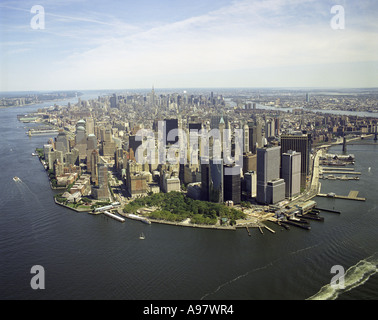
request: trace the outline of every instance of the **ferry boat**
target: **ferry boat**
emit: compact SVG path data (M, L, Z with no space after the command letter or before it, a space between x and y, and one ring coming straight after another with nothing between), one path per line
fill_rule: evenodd
M21 182L21 179L19 177L15 176L14 178L13 176L13 180L16 182Z

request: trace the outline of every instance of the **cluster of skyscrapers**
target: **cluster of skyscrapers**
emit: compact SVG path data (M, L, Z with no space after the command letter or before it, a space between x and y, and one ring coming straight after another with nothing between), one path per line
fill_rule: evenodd
M75 182L67 176L72 173L89 177L90 186L84 189L75 186L74 190L84 190L96 199L108 199L110 195L108 185L108 168L114 169L123 182L129 197L143 196L151 192L165 192L187 190L188 197L219 203L232 203L237 204L244 200L255 201L260 204L275 204L285 199L292 199L305 189L310 169L311 135L300 131L290 134L281 134L280 117L260 114L256 109L256 104L247 104L245 111L252 112L249 118L236 120L224 108L224 100L222 96L198 97L186 95L157 95L153 91L143 99L138 96L125 97L114 95L110 96L108 101L100 99L90 102L79 100L79 107L68 106L65 118L57 113L62 128L55 140L45 146L45 157L49 168L53 169L59 185L66 186ZM142 129L148 128L157 139L161 125L164 129L164 139L166 143L167 158L159 159L160 153L156 151L154 161L141 163L137 161L145 156L143 142L137 134ZM220 137L210 136L209 141L209 154L202 154L202 139L198 140L198 148L194 148L190 142L182 140L181 131L189 137L191 132L216 129ZM122 117L118 116L123 108L136 111L136 104L141 98L144 103L146 115L153 118L149 129L145 122L135 121L122 122ZM185 118L178 113L180 108L191 102L196 102L195 109L202 105L204 110L220 108L218 112L208 112L205 120L197 115L189 115ZM239 129L242 133L242 162L229 162L227 157L236 155L236 136L233 129ZM170 148L175 145L179 146L178 154L185 148L186 162L169 161L169 157L175 158L177 154L170 154ZM165 108L159 116L156 112L160 107ZM222 142L231 140L228 147ZM153 147L157 151L158 147L155 143ZM130 117L138 113L132 112Z

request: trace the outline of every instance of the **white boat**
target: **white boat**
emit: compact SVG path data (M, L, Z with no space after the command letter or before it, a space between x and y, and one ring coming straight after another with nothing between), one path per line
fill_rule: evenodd
M38 154L36 153L32 153L32 156L38 156Z
M19 177L15 176L14 178L13 176L13 180L16 182L21 182L21 179Z
M145 238L144 234L142 232L139 237L139 239L144 240Z

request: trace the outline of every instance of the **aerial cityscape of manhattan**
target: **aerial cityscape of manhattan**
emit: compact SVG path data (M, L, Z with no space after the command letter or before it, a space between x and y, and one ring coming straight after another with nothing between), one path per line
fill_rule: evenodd
M236 301L276 300L378 300L378 21L378 2L370 0L220 0L64 1L2 0L0 6L0 300L141 300L134 310L138 316L151 315L180 316L241 314ZM191 301L184 307L174 306L177 301Z

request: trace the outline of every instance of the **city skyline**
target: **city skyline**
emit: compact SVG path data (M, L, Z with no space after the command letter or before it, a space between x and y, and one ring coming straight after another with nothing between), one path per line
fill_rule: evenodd
M252 87L342 87L347 88L378 87L378 45L375 39L378 27L375 17L378 7L375 1L360 1L351 3L346 1L280 0L258 1L174 1L168 0L156 2L147 0L104 3L96 1L43 1L37 4L44 8L44 29L32 29L31 20L38 14L30 12L36 2L25 0L17 2L5 1L0 2L1 26L0 54L1 66L0 91L64 90L131 89L156 87L165 88ZM331 20L336 15L330 12L334 5L342 6L345 11L345 29L336 30L331 27Z

